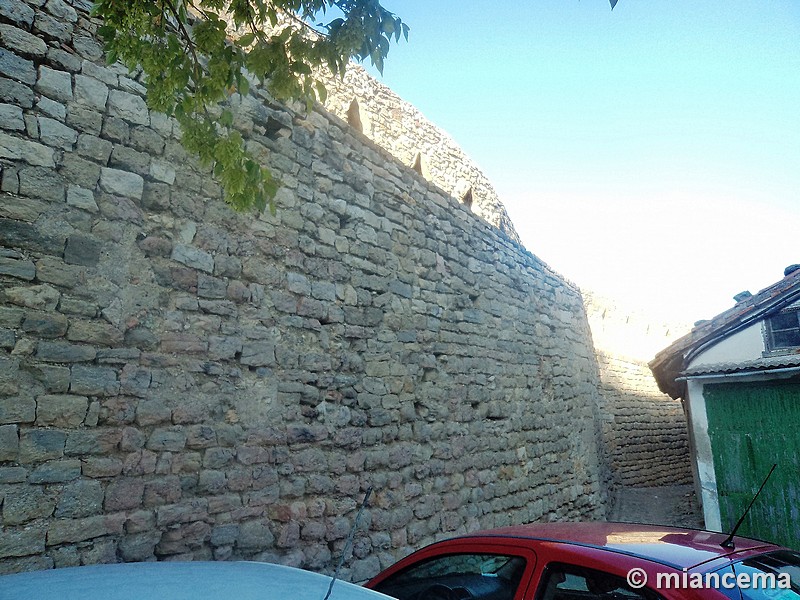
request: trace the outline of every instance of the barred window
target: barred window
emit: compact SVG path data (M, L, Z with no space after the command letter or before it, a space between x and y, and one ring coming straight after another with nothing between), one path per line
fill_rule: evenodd
M795 309L784 311L774 315L767 320L767 332L768 350L778 350L788 348L800 347L800 310Z

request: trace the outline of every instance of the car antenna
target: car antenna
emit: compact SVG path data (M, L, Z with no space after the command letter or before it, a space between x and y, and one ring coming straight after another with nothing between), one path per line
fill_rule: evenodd
M772 467L756 493L728 536L720 545L724 548L734 548L735 546L733 540L736 533L756 500L777 466L776 462Z
M349 547L352 545L359 521L365 507L372 492L372 485L366 491L364 498L360 506L349 535L343 548L341 557L332 577L326 594L323 600L328 600L332 592L334 584L338 577L339 572L345 561Z

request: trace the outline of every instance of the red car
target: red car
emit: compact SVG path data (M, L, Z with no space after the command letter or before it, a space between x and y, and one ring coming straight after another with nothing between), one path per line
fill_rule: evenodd
M434 543L406 557L368 582L365 586L402 600L710 600L800 600L800 554L776 545L741 537L726 540L727 536L719 533L667 527L611 523L547 523L493 529Z

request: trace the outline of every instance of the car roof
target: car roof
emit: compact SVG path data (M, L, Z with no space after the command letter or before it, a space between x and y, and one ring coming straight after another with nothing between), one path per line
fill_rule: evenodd
M604 522L586 523L560 522L556 523L534 523L475 532L456 539L497 537L536 540L604 550L648 560L680 569L691 569L718 559L737 560L768 551L780 549L779 545L737 536L734 540L734 548L726 548L721 545L728 535L708 531L652 525Z
M0 576L0 597L18 600L194 600L201 598L248 600L324 600L332 577L280 565L251 562L149 562L142 563L109 564L55 569ZM337 579L329 600L387 600L387 596Z

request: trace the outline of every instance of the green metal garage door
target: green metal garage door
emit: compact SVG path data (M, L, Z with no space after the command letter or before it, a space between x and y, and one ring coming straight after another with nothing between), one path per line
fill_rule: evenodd
M777 542L800 550L800 418L800 382L757 383L708 384L704 390L723 529L729 531L742 514L774 463L778 466L739 530L740 534Z

